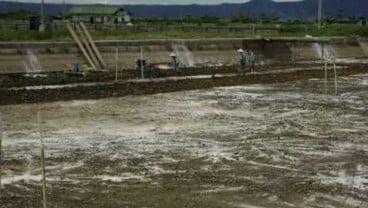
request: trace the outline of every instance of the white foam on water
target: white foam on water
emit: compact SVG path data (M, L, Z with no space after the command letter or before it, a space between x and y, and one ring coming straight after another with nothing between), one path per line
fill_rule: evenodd
M363 203L350 197L343 196L334 194L335 195L330 195L319 193L313 193L312 195L308 197L300 204L296 207L322 207L339 208L343 206L356 207L367 207L364 205L368 205L368 203ZM327 201L331 201L336 203L334 204L341 204L339 205L334 205L336 206L325 204L322 199L327 199Z
M122 174L117 176L107 175L98 175L91 178L92 179L96 179L104 181L119 182L127 181L128 180L132 180L147 181L147 179L143 176L139 175L135 175L131 173L124 173Z
M1 183L4 185L16 183L16 182L21 181L29 182L32 181L41 181L42 177L42 175L33 175L29 172L27 172L21 175L15 175L9 176L5 175L5 176L3 175L1 179Z
M243 203L235 202L227 202L228 206L236 208L264 208L264 207L252 205Z
M368 176L366 175L358 172L359 175L353 175L347 174L347 170L341 170L337 172L337 175L333 176L329 176L321 175L317 177L323 184L331 184L338 183L351 188L354 188L362 190L368 190Z
M241 186L239 187L231 187L223 186L219 186L214 188L201 191L199 192L202 193L214 193L231 192L236 192L240 191L245 188Z
M297 170L286 166L276 165L264 163L257 162L255 161L247 160L246 162L249 164L257 166L269 167L279 169L283 169L296 171Z

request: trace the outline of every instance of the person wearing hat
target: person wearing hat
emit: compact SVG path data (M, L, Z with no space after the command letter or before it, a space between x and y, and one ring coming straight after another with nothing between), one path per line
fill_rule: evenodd
M239 65L240 63L239 70L239 74L244 75L245 73L245 68L247 60L246 59L246 55L244 50L243 49L239 49L238 51L239 55Z
M179 59L178 59L176 54L175 53L171 53L170 56L172 59L172 63L173 69L177 72L179 72Z

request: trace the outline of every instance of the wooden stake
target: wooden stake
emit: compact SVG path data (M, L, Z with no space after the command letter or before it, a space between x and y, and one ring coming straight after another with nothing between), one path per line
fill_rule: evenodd
M324 81L325 91L327 91L327 87L328 73L328 67L327 62L325 59L324 66L324 74L325 80Z
M116 48L116 55L115 59L116 57L115 61L116 65L115 66L115 82L118 82L118 48Z
M0 111L0 193L2 188L2 183L1 179L2 175L2 138L3 134L2 129L2 115Z
M42 177L42 190L43 204L43 208L47 208L46 203L47 205L46 196L46 178L45 161L44 145L44 141L43 139L41 126L42 124L42 114L40 111L37 113L37 117L39 128L39 132L41 147L41 159Z
M144 79L144 69L143 62L144 64L143 57L143 49L144 48L140 47L140 51L141 63L141 78Z
M335 89L335 94L339 93L338 92L338 89L337 76L336 61L335 56L333 59L334 64L333 62L334 73L334 77Z

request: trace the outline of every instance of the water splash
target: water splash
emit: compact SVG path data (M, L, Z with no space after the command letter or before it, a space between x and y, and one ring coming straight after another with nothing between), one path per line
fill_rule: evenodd
M313 43L313 48L314 48L319 59L329 61L331 61L335 58L335 54L333 49L330 45L326 45L325 43L324 47L321 43Z
M193 54L188 48L186 45L182 44L174 44L176 45L172 45L172 47L174 51L178 56L182 64L190 67L194 67L195 66L195 62Z
M25 62L24 60L23 63L24 69L27 74L38 73L38 72L42 72L42 67L38 59L34 54L32 51L27 49L26 52L27 54Z
M368 55L368 42L358 41L360 46L361 47L365 54L366 55Z

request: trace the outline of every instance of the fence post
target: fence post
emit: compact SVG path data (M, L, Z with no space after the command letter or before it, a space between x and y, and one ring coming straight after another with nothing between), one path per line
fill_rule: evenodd
M118 80L118 49L116 46L116 52L115 63L116 61L115 70L115 81L117 84Z
M40 110L37 114L37 118L38 122L39 132L41 147L41 160L42 178L42 190L43 204L43 208L45 208L47 207L46 196L46 177L45 162L44 143L41 126L42 124L42 114Z

